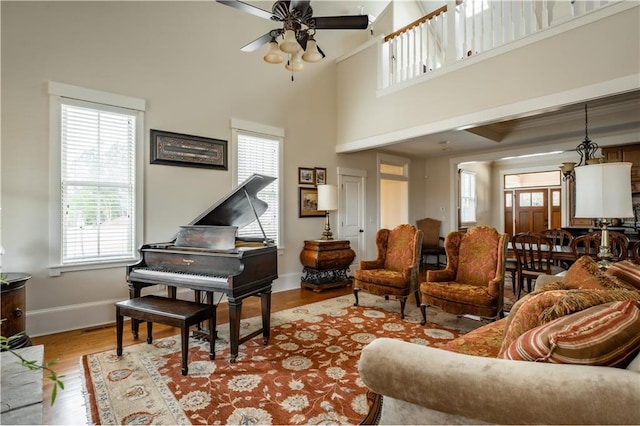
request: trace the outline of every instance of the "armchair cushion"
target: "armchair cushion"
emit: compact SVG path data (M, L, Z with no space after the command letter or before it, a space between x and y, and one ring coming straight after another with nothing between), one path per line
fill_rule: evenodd
M568 364L595 365L625 368L640 350L640 304L636 301L627 300L598 305L557 319L528 331L520 336L507 348L502 357L507 359Z
M403 288L407 286L408 279L403 272L399 272L385 269L360 269L357 276L359 280L374 284L394 287L399 288Z

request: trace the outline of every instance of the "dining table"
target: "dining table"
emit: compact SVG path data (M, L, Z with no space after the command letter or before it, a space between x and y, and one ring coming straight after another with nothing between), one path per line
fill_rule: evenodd
M578 254L577 258L572 248L573 247L562 245L553 245L551 252L551 258L554 264L560 264L563 262L572 263L579 257L579 253L582 249L578 247ZM507 258L515 259L516 255L511 242L508 242L507 249Z

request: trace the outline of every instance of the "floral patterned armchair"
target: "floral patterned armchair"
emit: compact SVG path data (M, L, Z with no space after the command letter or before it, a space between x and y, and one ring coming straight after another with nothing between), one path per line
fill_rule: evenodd
M354 272L354 286L355 306L358 306L358 292L362 290L387 298L392 295L401 301L401 318L404 319L404 311L407 298L413 290L419 307L419 295L417 286L418 280L418 273L422 239L422 232L409 224L400 224L392 230L386 229L380 229L376 235L376 242L378 254L376 261L360 261L360 269Z
M445 245L448 260L446 269L427 271L426 281L420 284L421 309L423 319L421 324L426 324L426 307L430 305L439 307L444 311L454 314L469 314L496 319L503 317L505 262L507 246L507 235L499 233L494 227L478 226L470 228L467 232L451 232L446 236Z

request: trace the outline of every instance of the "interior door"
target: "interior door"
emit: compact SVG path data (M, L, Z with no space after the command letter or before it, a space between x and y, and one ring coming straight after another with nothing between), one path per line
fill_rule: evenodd
M351 249L356 253L353 263L359 263L360 260L365 259L365 253L362 251L365 249L364 216L364 177L360 176L344 175L340 175L339 178L341 192L340 199L341 210L339 218L340 222L340 238L349 241Z
M516 190L514 203L515 229L515 233L526 232L540 232L548 228L548 206L547 201L548 197L548 193L547 189L532 189L530 190Z

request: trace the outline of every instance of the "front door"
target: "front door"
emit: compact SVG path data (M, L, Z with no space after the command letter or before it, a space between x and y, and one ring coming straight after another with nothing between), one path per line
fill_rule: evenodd
M523 190L516 190L514 204L515 228L515 233L526 232L540 232L548 228L548 191L544 187L543 189Z

